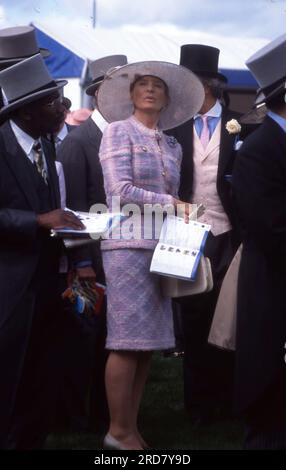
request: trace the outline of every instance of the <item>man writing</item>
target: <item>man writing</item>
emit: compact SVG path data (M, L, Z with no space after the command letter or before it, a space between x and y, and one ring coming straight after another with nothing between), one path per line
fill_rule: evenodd
M63 111L59 91L67 82L53 80L45 66L42 57L38 54L0 72L0 81L4 104L0 111L1 126L0 131L0 267L0 368L1 372L0 399L0 448L21 449L41 448L48 432L60 377L60 357L58 350L63 323L58 286L58 263L62 244L50 237L50 229L69 227L80 230L84 227L74 214L60 209L60 197L53 150L49 143L41 137L56 130L62 119Z

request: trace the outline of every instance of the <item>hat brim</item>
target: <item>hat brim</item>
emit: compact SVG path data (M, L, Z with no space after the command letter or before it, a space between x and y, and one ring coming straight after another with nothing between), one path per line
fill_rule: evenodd
M42 56L43 58L47 58L47 57L51 56L51 52L47 49L45 48L41 48L40 47L39 52Z
M143 76L154 76L159 78L167 84L170 98L168 106L161 111L159 125L160 129L165 130L179 126L193 117L201 108L203 104L205 95L203 86L199 78L188 69L182 66L166 62L156 61L145 61L126 65L116 69L106 76L99 90L97 99L99 111L108 122L112 122L126 119L132 115L134 110L134 106L130 96L130 85L138 75Z
M254 107L256 107L265 103L266 98L264 94L261 90L258 90L254 104Z
M260 107L255 107L250 110L242 116L239 119L240 124L251 125L256 125L260 124L264 120L265 116L267 113L267 108L264 103L263 105L259 106Z
M0 118L7 117L11 112L16 110L25 105L35 101L48 95L64 87L68 82L67 80L55 80L56 86L52 86L49 88L44 89L31 94L21 98L19 100L15 101L11 104L5 105L0 109Z
M192 73L194 73L198 76L204 78L215 78L220 80L226 83L228 83L228 80L226 76L218 72L214 73L206 72L196 71Z
M29 58L27 57L18 57L16 58L6 58L4 59L0 58L0 66L5 65L10 66L14 65L23 60ZM32 54L32 56L37 54L40 53L43 58L46 58L50 56L51 54L51 52L47 49L43 48L39 48L39 51L35 52L37 53Z
M103 81L104 80L100 80L93 83L86 88L85 93L90 96L94 96L94 95L96 91L99 87Z
M286 95L286 78L282 83L269 93L265 93L263 89L258 89L257 94L254 105L256 107L264 103L277 96L283 92L284 89Z

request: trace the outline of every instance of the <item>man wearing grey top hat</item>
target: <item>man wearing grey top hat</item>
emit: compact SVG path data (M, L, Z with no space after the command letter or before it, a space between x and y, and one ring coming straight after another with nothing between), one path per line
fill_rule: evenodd
M256 104L266 103L269 111L261 126L246 139L239 152L235 164L233 180L234 193L243 232L243 249L239 275L238 296L236 355L237 360L236 383L236 407L238 412L244 413L247 425L247 431L244 445L246 449L286 449L286 409L285 405L286 387L286 298L285 294L286 278L285 262L286 256L286 69L286 33L268 44L249 58L246 64L260 85Z
M100 203L105 203L105 196L102 171L98 156L102 133L107 123L95 107L91 116L66 137L59 148L57 157L64 167L66 184L67 206L73 210L88 211L93 204ZM105 392L104 375L106 356L105 347L106 327L105 306L100 315L94 319L94 325L90 328L92 355L91 359L92 363L90 401L90 418L96 431L106 430L108 424L108 412ZM80 278L96 278L97 282L105 283L102 261L99 244L95 243L88 247L83 247L76 250L74 258L76 271ZM98 59L90 63L90 69L93 80L86 90L87 94L96 98L98 89L107 71L112 68L127 64L127 58L123 55L113 55Z
M50 51L47 49L39 47L36 40L35 27L24 25L26 26L18 26L0 29L0 70L4 70L21 61L36 54L40 53L43 58L46 58L50 56ZM65 202L65 186L62 165L57 161L56 166L59 179L61 196L61 200ZM3 105L2 93L0 93L0 109Z
M73 227L80 230L83 226L74 214L60 209L60 196L52 146L41 137L56 130L62 119L63 113L59 91L67 82L63 80L53 81L39 53L0 72L0 85L4 99L4 105L0 111L0 171L0 368L0 449L32 449L42 446L52 417L61 375L61 357L57 350L63 326L63 319L57 287L58 275L58 263L61 247L59 242L50 237L50 230L59 227Z

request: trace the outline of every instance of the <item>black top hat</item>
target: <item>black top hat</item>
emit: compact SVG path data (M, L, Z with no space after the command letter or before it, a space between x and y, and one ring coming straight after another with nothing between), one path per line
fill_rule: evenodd
M3 69L15 64L22 60L39 53L45 58L50 55L50 51L39 47L36 40L35 29L31 26L17 26L15 27L6 28L0 30L0 69Z
M202 77L211 78L217 78L227 83L227 78L222 74L218 72L218 64L220 49L211 46L196 44L187 44L181 46L180 65L183 65L194 73Z

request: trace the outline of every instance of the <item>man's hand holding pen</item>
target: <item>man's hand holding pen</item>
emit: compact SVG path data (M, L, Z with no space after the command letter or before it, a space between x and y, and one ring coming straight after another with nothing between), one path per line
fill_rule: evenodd
M46 213L36 215L38 224L41 228L48 229L55 229L68 228L76 230L81 230L86 229L84 225L80 220L73 212L66 210L61 209L57 209Z

